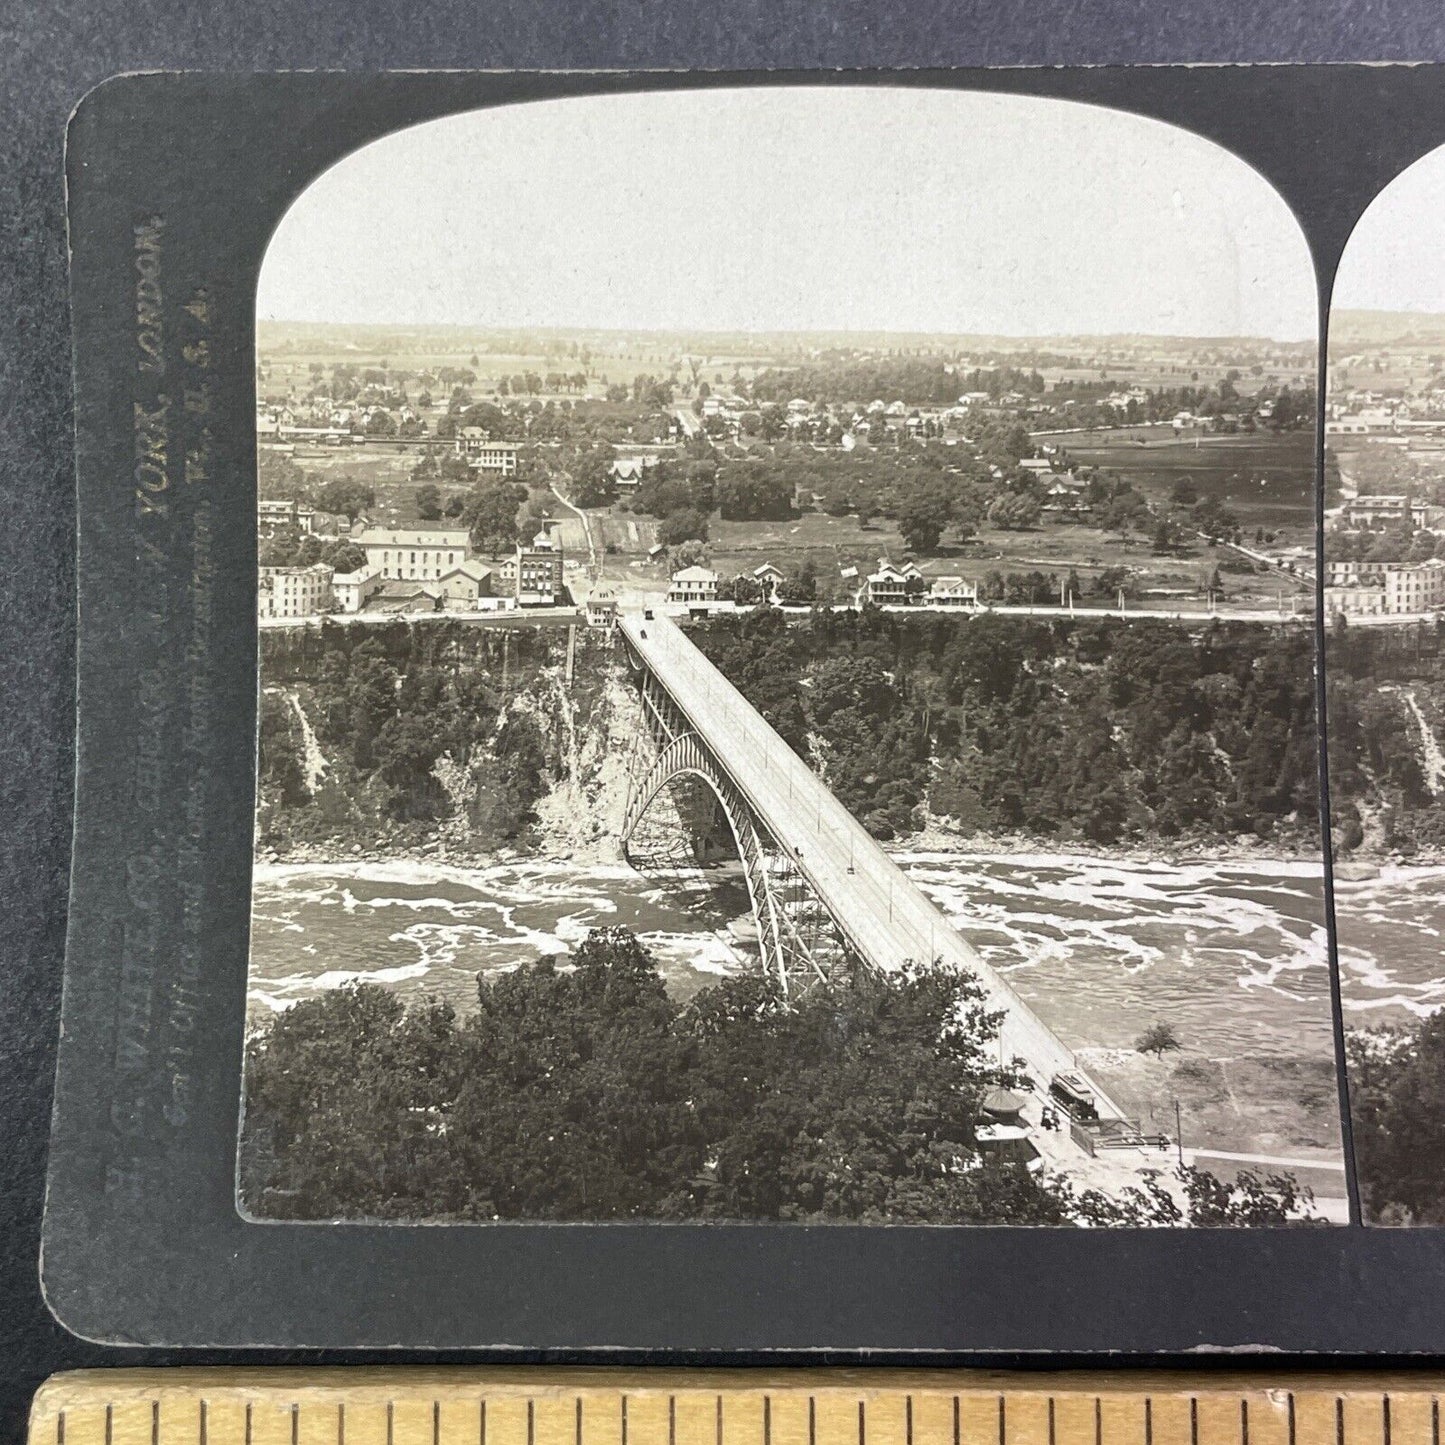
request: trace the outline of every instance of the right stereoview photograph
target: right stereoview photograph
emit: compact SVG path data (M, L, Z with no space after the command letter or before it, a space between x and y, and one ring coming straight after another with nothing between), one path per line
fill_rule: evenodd
M1445 150L1434 151L1401 175L1375 199L1354 230L1337 271L1329 327L1324 550L1329 763L1335 908L1355 1154L1364 1219L1379 1225L1445 1224L1445 785Z

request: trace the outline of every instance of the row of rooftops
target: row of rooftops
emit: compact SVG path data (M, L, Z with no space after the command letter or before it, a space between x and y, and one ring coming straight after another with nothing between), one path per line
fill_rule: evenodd
M959 576L941 576L928 580L913 561L895 564L885 557L879 559L878 570L865 578L871 594L877 591L892 591L907 588L910 583L919 584L932 595L976 596L976 587ZM675 588L716 586L721 580L719 573L700 565L691 565L671 574L671 581ZM769 561L754 569L751 575L758 582L771 589L784 579L784 572ZM847 575L856 575L856 569L849 568Z

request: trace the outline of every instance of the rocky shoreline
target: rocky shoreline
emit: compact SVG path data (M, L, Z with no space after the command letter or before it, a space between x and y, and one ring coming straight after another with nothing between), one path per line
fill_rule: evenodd
M933 820L927 826L887 847L888 852L1010 857L1058 855L1061 859L1085 857L1138 865L1177 866L1190 863L1311 863L1321 855L1242 835L1229 841L1173 840L1104 846L1019 834L965 833ZM257 849L255 860L258 865L348 866L404 862L479 869L520 861L615 862L621 858L613 838L590 839L580 847L575 831L556 836L544 835L531 845L491 850L466 848L449 839L433 838L421 842L380 840L369 843L296 842L282 848ZM1336 877L1355 879L1375 878L1385 866L1432 865L1445 859L1357 856L1335 863Z

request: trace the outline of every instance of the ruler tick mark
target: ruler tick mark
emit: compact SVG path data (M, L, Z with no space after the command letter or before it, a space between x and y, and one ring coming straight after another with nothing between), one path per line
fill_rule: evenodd
M808 1445L816 1445L816 1398L810 1394L808 1401Z
M765 1394L763 1398L763 1435L764 1445L771 1445L771 1397Z
M1191 1396L1190 1401L1190 1431L1191 1445L1198 1445L1198 1402L1197 1397Z
M1055 1398L1050 1394L1047 1405L1048 1437L1048 1445L1056 1445L1056 1421Z
M858 1406L858 1445L866 1445L866 1423L865 1402L860 1400Z
M1431 1406L1431 1423L1432 1445L1440 1445L1440 1414L1438 1397L1432 1397Z
M575 1445L582 1445L583 1433L583 1402L580 1394L575 1401Z
M1382 1425L1383 1445L1391 1445L1392 1426L1391 1413L1391 1403L1389 1394L1385 1393L1382 1397Z
M628 1399L625 1393L621 1395L620 1408L620 1435L621 1445L628 1445ZM535 1445L529 1435L528 1445Z
M530 1399L527 1402L527 1412L526 1416L527 1426L527 1445L535 1445L535 1412L534 1401ZM625 1445L626 1439L626 1404L624 1396L623 1405L623 1427L622 1438ZM440 1445L439 1437L435 1437L433 1445Z
M245 1405L244 1426L244 1437L245 1445L252 1445L253 1431L253 1403L249 1401Z
M56 1426L56 1435L57 1445L65 1445L66 1418L65 1411L62 1407L57 1413Z
M1287 1398L1287 1445L1296 1445L1296 1405L1294 1392L1290 1391Z
M669 1445L676 1445L676 1400L675 1395L669 1395L668 1404L668 1435Z
M299 1403L293 1401L290 1408L290 1433L291 1445L298 1445L299 1439Z
M388 1400L386 1410L386 1439L387 1445L394 1445L394 1401Z
M720 1393L716 1398L715 1431L716 1445L724 1445L723 1438L723 1398Z
M160 1400L157 1398L152 1401L151 1418L151 1439L152 1445L159 1445L160 1425ZM1388 1436L1385 1443L1388 1445Z
M1153 1445L1152 1397L1146 1396L1144 1403L1145 1435L1145 1445ZM1051 1403L1050 1417L1051 1421L1051 1445L1053 1445L1052 1428L1052 1399Z
M1004 1394L999 1394L997 1404L997 1423L998 1445L1006 1445L1006 1403Z
M1335 1403L1336 1445L1345 1445L1344 1408L1343 1396L1337 1396Z
M1249 1445L1249 1426L1248 1399L1240 1399L1240 1421L1241 1445Z
M346 1432L345 1417L345 1401L337 1403L337 1437L338 1445L345 1445Z
M107 1403L105 1412L104 1435L105 1445L112 1445L113 1435L113 1406Z
M961 1445L961 1426L960 1419L961 1415L960 1398L956 1393L953 1397L952 1423L953 1427L953 1445Z
M913 1398L911 1394L905 1396L905 1445L913 1445Z
M440 1445L441 1434L440 1423L440 1400L434 1398L432 1412L432 1431L433 1445ZM529 1445L530 1445L531 1406L529 1401Z
M486 1445L487 1431L487 1417L486 1400L483 1396L479 1401L479 1445ZM578 1404L579 1417L578 1438L580 1443L580 1398Z
M1094 1433L1095 1445L1102 1445L1102 1398L1096 1395L1094 1403Z

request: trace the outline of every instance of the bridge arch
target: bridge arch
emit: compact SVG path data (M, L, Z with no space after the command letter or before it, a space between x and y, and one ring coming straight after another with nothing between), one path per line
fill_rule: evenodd
M786 997L798 982L799 951L808 954L777 897L768 871L768 850L763 835L741 795L712 762L696 732L680 732L663 745L647 771L631 787L620 835L624 856L640 822L661 790L681 778L696 778L717 798L742 863L764 967L775 975ZM820 978L826 976L814 962L813 969Z

